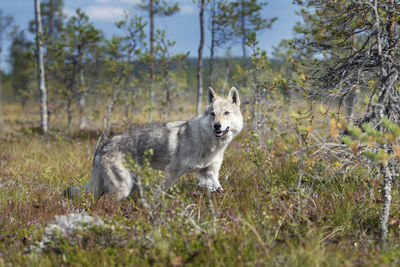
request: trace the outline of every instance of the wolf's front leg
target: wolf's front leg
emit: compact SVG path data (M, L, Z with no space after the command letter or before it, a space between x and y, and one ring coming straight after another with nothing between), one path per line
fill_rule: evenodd
M218 179L219 175L219 171L222 163L222 160L217 160L212 163L209 167L202 169L198 172L199 176L199 186L201 187L205 187L212 192L217 191L223 191Z

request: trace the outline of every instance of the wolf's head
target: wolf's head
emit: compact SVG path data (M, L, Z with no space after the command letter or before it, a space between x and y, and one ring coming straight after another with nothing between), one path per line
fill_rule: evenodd
M238 91L233 87L231 88L227 98L222 98L217 96L213 89L210 86L208 93L208 105L206 109L204 114L207 118L207 120L216 138L221 139L232 138L236 135L242 130L243 126L243 118L240 109L240 101Z

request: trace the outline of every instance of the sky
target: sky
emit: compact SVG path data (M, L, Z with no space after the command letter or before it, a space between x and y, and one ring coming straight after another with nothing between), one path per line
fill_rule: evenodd
M189 52L189 57L197 57L197 51L199 44L200 35L199 16L199 10L192 0L177 0L180 8L179 12L170 17L156 18L155 23L156 28L165 29L167 38L176 42L174 47L171 49L171 53ZM95 27L102 30L107 38L123 33L115 27L115 21L120 20L124 10L130 9L146 18L148 14L134 8L141 0L64 0L64 12L67 16L71 16L77 8L81 8L89 17ZM269 0L267 5L262 11L263 16L266 18L278 17L278 20L273 24L272 29L264 30L258 37L261 48L267 51L268 55L271 55L274 46L278 46L282 39L290 39L292 36L292 29L296 22L300 20L299 16L295 15L295 11L299 9L292 2L292 0ZM34 19L34 0L0 0L0 9L4 14L14 16L14 25L18 25L22 29L27 29L29 21ZM9 67L7 62L10 40L7 35L3 35L3 53L1 61L2 70L9 71ZM206 58L209 54L209 45L210 41L208 27L206 26L205 44L203 53ZM232 47L230 53L235 56L241 56L241 49L239 44ZM222 56L226 55L227 47L217 49L217 56ZM204 22L209 23L207 16Z

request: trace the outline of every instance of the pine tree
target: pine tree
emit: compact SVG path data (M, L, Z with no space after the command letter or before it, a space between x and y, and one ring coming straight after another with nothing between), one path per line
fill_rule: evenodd
M116 23L117 28L123 31L122 42L126 48L127 57L127 61L132 65L131 71L128 75L127 82L127 89L123 94L125 109L125 115L128 120L129 114L129 107L131 104L134 108L135 98L136 92L138 91L135 82L137 80L134 76L134 64L136 64L140 61L140 57L143 53L144 43L146 36L144 29L148 23L142 21L144 19L131 11L126 11L124 14L122 19Z
M34 53L34 42L29 41L24 31L19 29L17 26L11 33L11 44L9 54L9 62L11 69L10 74L11 84L13 91L14 95L18 96L22 100L22 104L25 105L26 100L32 95L34 86L36 88L33 84L37 82L36 79L36 64L37 64Z
M400 10L400 2L396 0L380 1L376 0L360 1L343 0L333 1L312 0L304 1L295 1L303 7L301 11L305 25L296 27L297 31L300 35L296 42L296 47L325 57L321 60L317 60L318 63L309 74L309 78L314 82L310 93L318 96L343 99L348 94L353 92L355 86L369 92L369 103L362 117L354 122L358 126L369 124L373 129L384 131L382 120L386 118L392 123L400 125L400 93L397 87L399 77L400 59L398 17L398 10ZM378 168L383 179L382 183L384 195L384 203L381 214L381 243L386 245L388 230L387 225L391 201L391 186L399 165L395 159L390 162L381 160ZM375 148L382 149L387 153L391 150L390 145L382 145Z
M70 128L72 117L72 101L78 99L79 125L80 129L84 128L86 123L85 112L87 89L87 85L85 79L85 66L90 66L89 62L96 57L90 55L95 52L102 38L102 33L93 26L86 14L77 8L76 14L69 19L60 35L59 40L55 42L53 49L57 52L57 61L53 69L57 70L57 76L63 83L65 87L61 94L67 102L68 124L68 128Z
M210 71L209 78L210 79L209 86L213 87L214 85L216 75L215 72L215 52L216 48L222 46L231 39L231 29L229 14L225 13L227 2L227 0L218 1L216 0L211 0L208 6L209 6L210 22L209 26L210 30L211 37L210 44L210 52L209 67Z
M113 36L111 40L106 40L103 48L104 54L104 77L103 82L100 87L102 92L106 97L107 102L105 115L104 116L104 125L105 135L107 136L110 130L111 122L111 116L121 91L122 84L129 80L133 68L133 64L129 61L131 47L126 45L125 44L125 37Z
M220 7L223 10L225 19L230 23L231 29L230 34L232 38L238 38L240 41L242 49L242 66L246 71L247 62L247 58L246 43L248 34L252 33L256 33L271 27L274 22L277 18L276 17L269 19L263 18L262 14L262 10L268 3L256 0L238 0L236 1L228 2Z
M198 51L198 58L197 79L197 88L196 109L196 113L197 115L201 114L202 110L203 88L203 57L204 35L204 13L206 5L206 0L199 0L200 11L199 12L200 35L200 39Z
M173 79L171 71L172 66L184 61L187 57L189 53L180 53L173 55L171 55L170 49L175 45L175 41L167 40L166 36L165 31L161 30L157 30L155 37L155 55L157 62L160 67L157 72L159 79L156 79L161 87L165 93L165 105L164 120L165 120L172 106L172 95L173 91L172 88L177 88L177 78Z
M179 7L177 3L170 3L164 0L142 0L142 2L139 6L142 10L147 11L149 15L149 58L148 56L149 64L149 76L150 80L149 97L150 112L150 116L149 120L152 121L152 117L154 102L154 84L155 76L154 78L155 70L154 45L155 24L154 19L155 21L155 16L170 16L179 11Z

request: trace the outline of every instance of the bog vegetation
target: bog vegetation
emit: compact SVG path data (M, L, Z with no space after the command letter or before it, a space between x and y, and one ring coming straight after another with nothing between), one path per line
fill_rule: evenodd
M127 11L116 25L116 35L107 40L81 9L67 19L63 13L63 0L37 1L36 20L28 26L37 39L31 40L4 12L0 13L0 37L10 36L12 43L9 53L10 72L0 72L0 265L173 265L283 265L287 266L354 265L400 265L400 199L399 184L400 92L399 87L400 55L399 0L348 0L328 1L316 0L294 1L300 8L301 21L294 27L294 40L283 40L272 55L267 55L257 37L261 31L270 29L276 19L262 16L267 2L252 0L231 1L199 0L193 3L198 8L202 31L211 30L211 42L207 44L200 38L198 59L189 58L187 54L171 54L174 41L168 39L168 32L159 30L153 19L157 16L172 16L179 11L179 5L170 1L147 0ZM214 194L197 187L196 178L186 174L169 192L154 196L153 186L161 181L162 173L151 169L148 164L130 166L141 173L143 191L119 203L106 196L96 202L90 194L69 201L63 193L68 186L85 184L89 178L94 151L100 142L134 124L190 119L203 106L203 87L211 86L222 94L232 86L239 88L246 128L227 149L219 178L225 192ZM240 44L243 57L216 57L215 50ZM70 220L63 232L53 226L64 219L83 221L78 228ZM210 58L202 59L202 49L210 48Z

